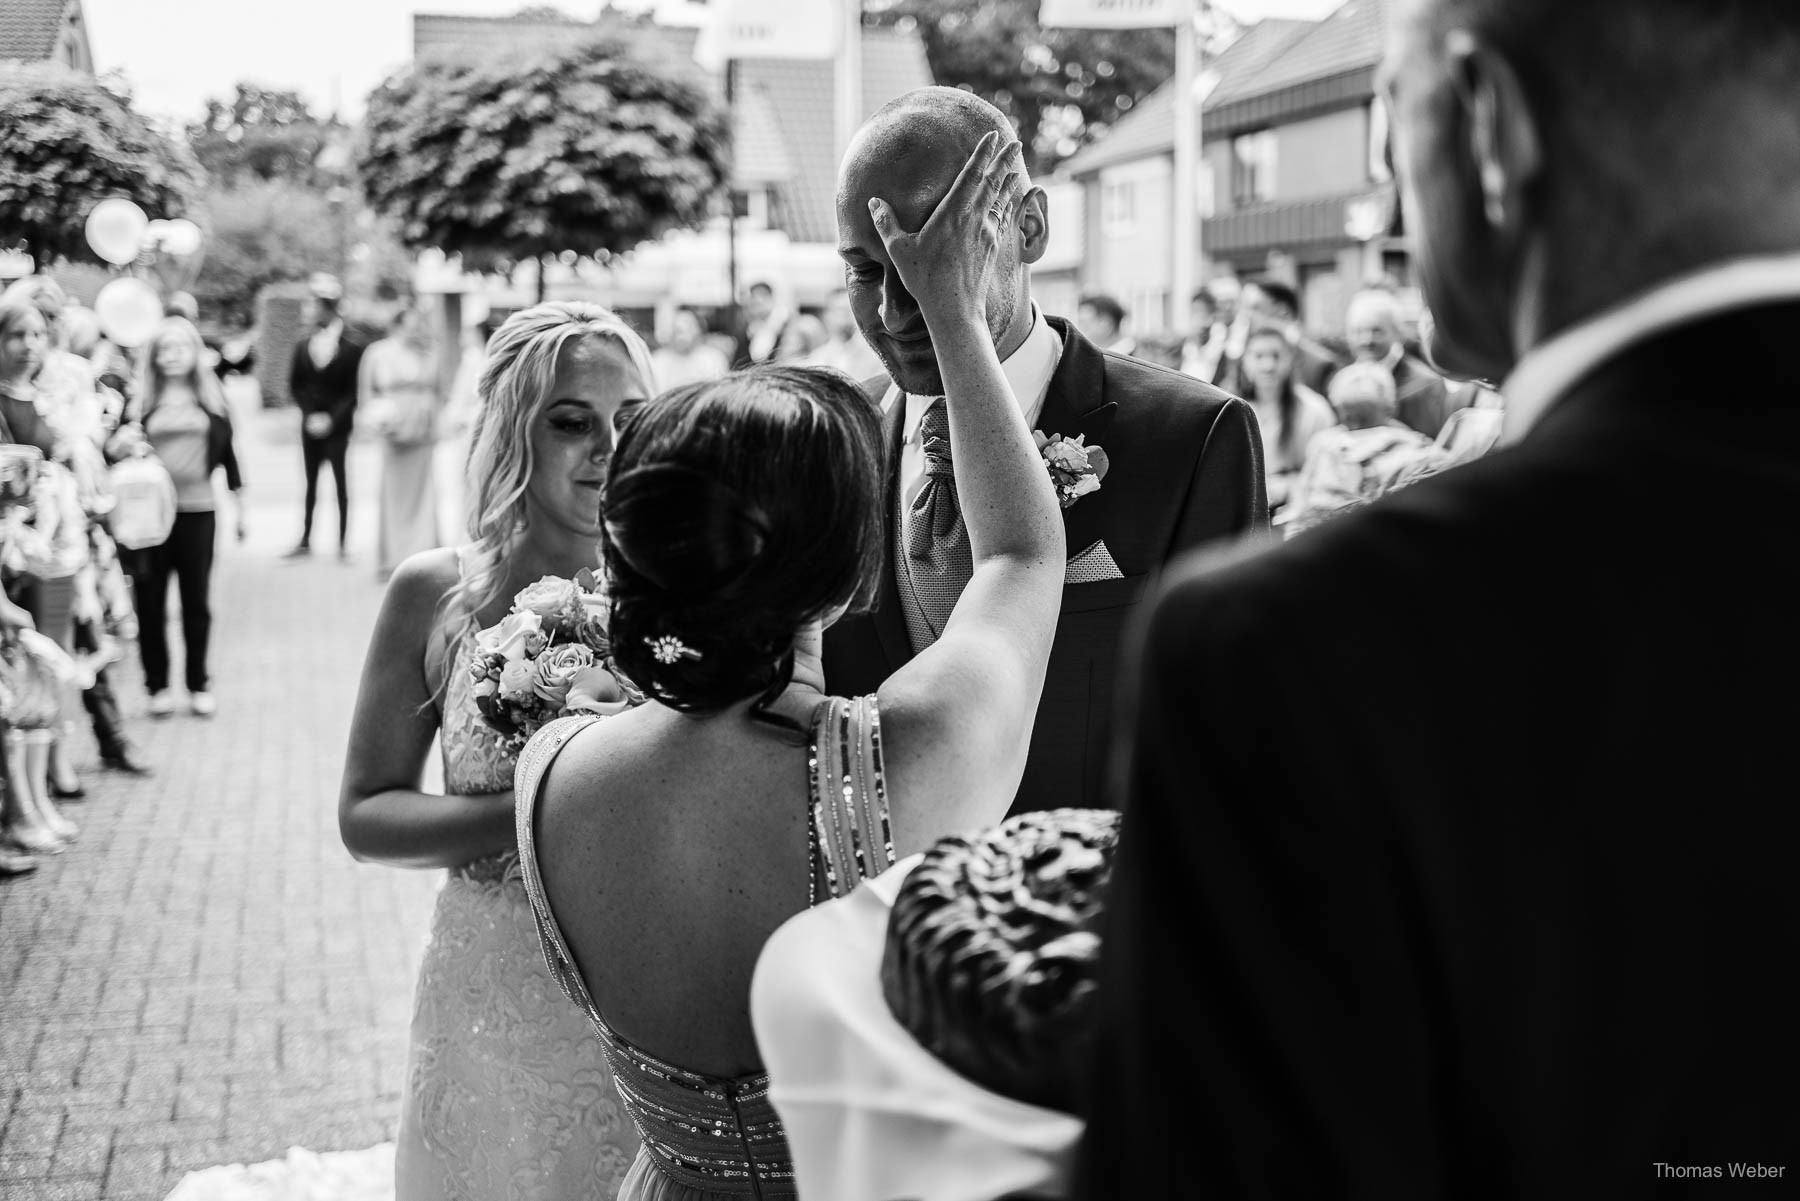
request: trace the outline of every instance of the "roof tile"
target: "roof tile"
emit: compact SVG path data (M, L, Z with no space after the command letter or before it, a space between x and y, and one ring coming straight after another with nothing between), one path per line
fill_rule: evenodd
M1063 163L1063 170L1072 175L1085 175L1116 164L1170 152L1174 141L1174 84L1172 80L1144 98L1095 142ZM1202 108L1205 112L1260 90L1259 74L1316 27L1313 21L1267 19L1247 28L1230 46L1202 69L1215 73L1218 80Z
M0 0L0 61L40 61L48 59L54 50L71 0Z
M1349 0L1320 21L1302 37L1296 40L1254 80L1252 85L1228 100L1240 100L1261 95L1298 83L1321 79L1380 63L1385 49L1387 0Z

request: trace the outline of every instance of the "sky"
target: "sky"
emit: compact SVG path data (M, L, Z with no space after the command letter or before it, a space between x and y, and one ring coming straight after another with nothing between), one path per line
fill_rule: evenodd
M262 0L82 0L99 72L119 71L131 85L140 111L181 125L200 118L209 97L228 98L239 79L299 92L323 115L336 110L349 119L360 115L364 98L386 75L410 62L412 13L500 16L549 2L580 19L591 19L601 7L596 0ZM1343 0L1221 0L1222 5L1246 21L1264 16L1317 18L1337 7Z

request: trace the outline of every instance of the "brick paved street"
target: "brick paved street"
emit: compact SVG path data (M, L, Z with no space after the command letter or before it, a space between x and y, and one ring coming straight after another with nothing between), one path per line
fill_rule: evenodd
M340 846L334 808L356 676L380 595L373 564L374 448L360 444L353 453L353 563L340 565L330 552L293 564L279 556L297 537L300 473L291 416L249 409L238 430L251 499L249 542L222 542L214 583L214 672L220 713L211 722L179 713L160 723L148 717L135 657L114 669L134 735L157 774L143 781L101 772L84 714L76 753L90 797L63 810L82 827L82 840L33 875L0 886L0 1192L7 1201L162 1198L187 1171L210 1164L280 1158L292 1144L325 1151L362 1147L394 1137L413 981L440 875L355 864ZM328 500L320 524L332 528Z

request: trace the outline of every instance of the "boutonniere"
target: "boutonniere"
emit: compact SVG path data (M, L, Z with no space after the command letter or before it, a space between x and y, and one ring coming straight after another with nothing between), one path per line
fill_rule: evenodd
M1070 441L1059 434L1046 435L1040 431L1033 430L1033 437L1051 478L1061 507L1067 510L1081 497L1100 489L1102 480L1109 468L1109 458L1100 446L1086 446L1083 434Z

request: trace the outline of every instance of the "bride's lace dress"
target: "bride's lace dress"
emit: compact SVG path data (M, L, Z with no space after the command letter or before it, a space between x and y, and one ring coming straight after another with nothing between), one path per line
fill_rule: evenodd
M640 1141L619 1100L602 1049L580 1009L565 996L547 969L515 853L455 868L440 894L415 996L406 1091L396 1156L398 1201L508 1201L541 1198L613 1198ZM511 789L516 760L480 720L469 691L470 635L454 655L441 732L447 793L474 794Z
M296 1148L283 1161L207 1168L184 1179L167 1201L391 1201L534 1201L563 1198L612 1201L639 1148L639 1135L623 1109L599 1041L582 1010L566 997L548 971L515 853L454 868L440 892L415 994L406 1085L397 1144L322 1155ZM481 794L513 788L515 759L480 720L470 693L471 634L455 649L441 730L446 793Z

